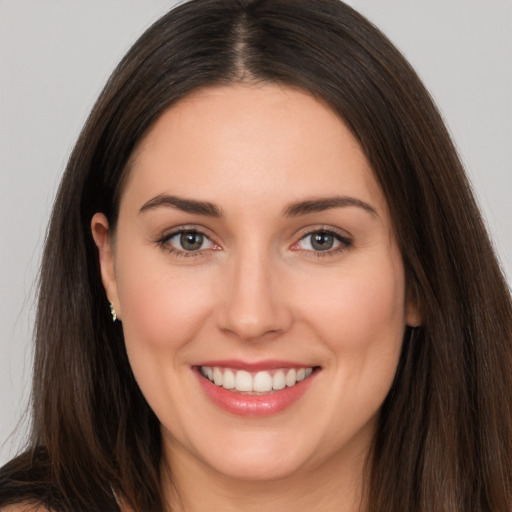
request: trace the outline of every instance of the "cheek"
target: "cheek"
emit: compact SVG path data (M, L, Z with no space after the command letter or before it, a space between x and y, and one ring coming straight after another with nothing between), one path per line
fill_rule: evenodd
M405 282L400 257L391 254L387 257L377 259L371 264L351 267L350 271L340 272L327 288L328 292L320 293L316 287L317 292L311 297L309 320L323 341L329 348L344 380L351 380L354 387L361 386L363 382L371 382L384 387L390 385L395 374L405 329Z
M161 261L146 260L145 265L131 264L127 261L125 267L118 267L118 283L119 297L122 308L122 323L126 349L134 376L144 396L159 418L166 418L165 423L178 429L175 416L168 417L168 410L178 410L187 399L186 394L182 395L184 389L176 386L177 382L186 382L190 377L188 369L187 349L203 327L211 309L211 295L208 290L210 281L197 274L172 268ZM176 389L181 389L180 393L176 394Z
M393 383L400 355L405 327L404 303L405 283L400 260L386 259L378 265L366 265L360 269L352 267L350 272L343 272L337 276L336 285L329 288L329 293L317 293L311 297L309 321L309 326L315 329L317 336L328 349L331 355L327 363L326 373L329 377L328 386L331 391L327 399L325 408L332 436L341 443L365 425L372 425L375 418Z
M127 272L122 266L118 270L118 283L119 296L122 307L122 319L127 349L134 351L138 345L141 349L160 351L174 350L191 339L204 323L209 311L211 294L209 280L188 269L180 270L167 265L160 260L154 261L149 260L145 265L130 265Z

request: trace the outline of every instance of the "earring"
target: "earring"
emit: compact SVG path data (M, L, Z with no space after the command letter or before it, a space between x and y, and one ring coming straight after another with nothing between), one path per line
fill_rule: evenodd
M109 302L109 307L113 322L116 322L117 318L117 314L115 309L113 303Z

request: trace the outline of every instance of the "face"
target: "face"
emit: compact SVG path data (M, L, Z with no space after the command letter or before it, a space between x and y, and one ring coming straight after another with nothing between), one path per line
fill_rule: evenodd
M166 455L221 475L251 479L271 479L317 471L329 464L361 459L368 451L380 407L392 383L396 371L405 325L418 323L416 310L406 301L404 271L385 200L358 143L333 111L305 93L273 85L239 85L197 91L165 112L141 142L133 155L133 164L121 198L118 224L113 235L103 214L93 217L92 230L99 249L103 283L122 323L128 356L137 382L160 422Z

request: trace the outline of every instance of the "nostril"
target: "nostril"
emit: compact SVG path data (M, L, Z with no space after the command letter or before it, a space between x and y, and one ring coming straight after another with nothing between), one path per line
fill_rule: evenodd
M231 307L225 307L218 317L218 326L223 332L228 333L246 341L261 341L268 340L288 330L291 324L291 317L285 309L270 304L249 306L239 302Z

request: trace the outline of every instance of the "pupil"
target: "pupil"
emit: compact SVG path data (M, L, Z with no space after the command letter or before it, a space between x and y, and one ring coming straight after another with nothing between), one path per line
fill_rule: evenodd
M199 233L183 233L180 238L181 246L186 250L191 251L200 249L202 245L203 240L203 236Z
M334 239L332 234L326 233L317 233L312 236L312 240L311 242L312 246L315 250L322 251L328 250L333 247Z

